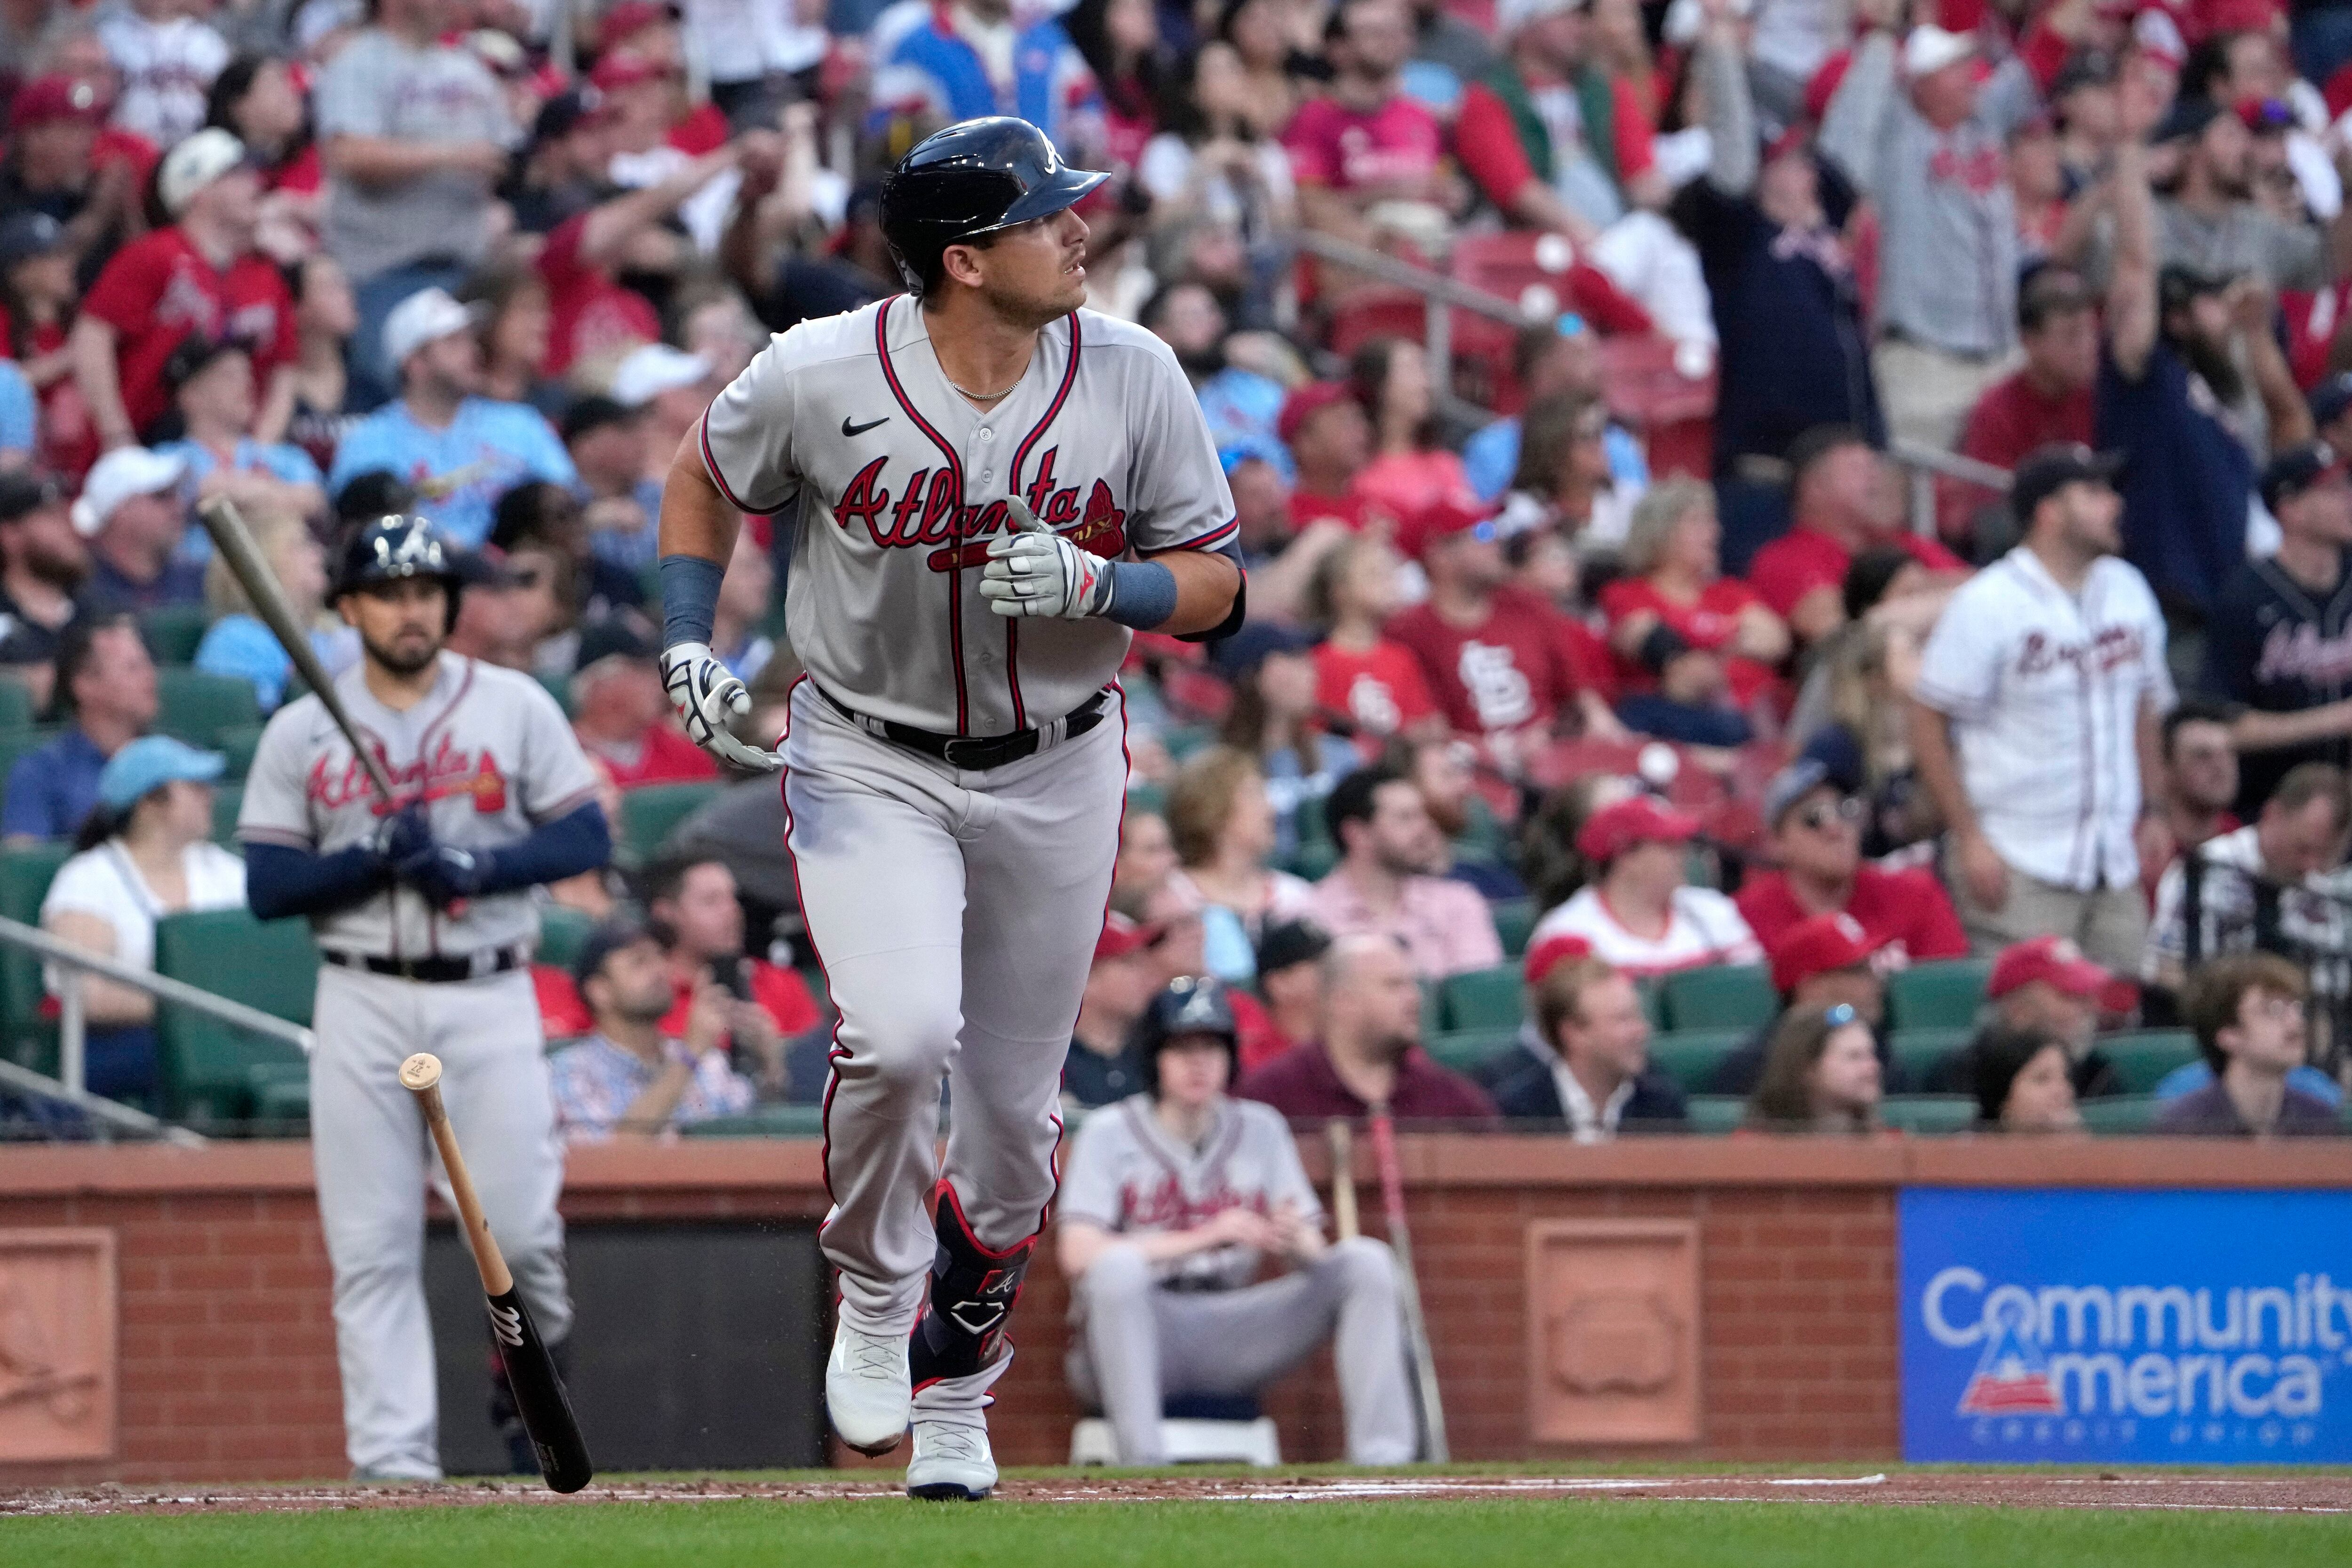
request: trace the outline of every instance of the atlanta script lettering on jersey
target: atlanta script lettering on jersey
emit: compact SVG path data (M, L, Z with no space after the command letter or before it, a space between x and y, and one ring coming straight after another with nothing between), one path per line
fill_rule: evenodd
M2138 662L2144 657L2145 646L2141 631L2128 626L2109 626L2098 629L2088 642L2063 642L2038 630L2026 635L2018 656L2019 673L2023 676L2041 675L2067 665L2102 674Z
M875 458L855 474L834 510L836 523L844 530L861 523L878 548L914 548L970 541L958 548L935 551L926 563L935 573L985 564L987 538L1006 530L1008 507L1002 498L981 506L961 505L958 474L953 468L916 467L903 486L895 490L887 483L889 458ZM1055 471L1058 447L1045 450L1024 498L1043 522L1096 555L1113 560L1127 551L1126 516L1105 479L1096 479L1081 510L1077 488L1058 486Z
M1265 1192L1255 1191L1245 1194L1235 1192L1222 1173L1215 1185L1195 1199L1188 1197L1178 1176L1169 1173L1147 1188L1131 1182L1123 1184L1120 1197L1123 1229L1175 1231L1193 1228L1229 1208L1248 1208L1263 1215L1270 1213Z
M471 796L477 813L502 813L507 805L507 782L495 756L486 748L478 752L460 748L446 736L430 758L397 767L382 756L394 787L398 807L457 796ZM341 768L331 770L327 755L315 760L305 781L308 798L330 811L363 801L373 790L367 773L355 755L345 755ZM396 808L394 805L378 799L369 807L379 817Z

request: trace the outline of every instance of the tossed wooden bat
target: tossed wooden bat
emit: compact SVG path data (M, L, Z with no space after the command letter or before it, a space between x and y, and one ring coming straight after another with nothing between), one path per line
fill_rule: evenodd
M458 1216L483 1284L497 1352L507 1374L514 1403L530 1439L546 1485L558 1493L577 1492L593 1478L593 1467L562 1382L484 1217L439 1092L442 1063L428 1052L406 1058L399 1070L400 1080L416 1098L442 1158Z
M1360 1234L1355 1185L1351 1126L1345 1118L1333 1118L1326 1128L1331 1163L1333 1211L1336 1237L1343 1241L1356 1238Z
M1371 1110L1369 1127L1382 1196L1389 1243L1397 1265L1400 1293L1414 1363L1417 1394L1423 1420L1425 1461L1437 1465L1451 1462L1441 1395L1419 1289L1405 1206L1403 1184L1391 1116L1384 1104Z

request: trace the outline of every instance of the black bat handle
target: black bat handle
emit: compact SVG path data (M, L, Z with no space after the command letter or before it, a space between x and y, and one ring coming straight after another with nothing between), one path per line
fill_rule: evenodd
M502 1294L486 1297L494 1338L517 1410L530 1438L544 1480L557 1493L577 1492L593 1479L593 1465L552 1356L541 1340L519 1289L511 1288Z

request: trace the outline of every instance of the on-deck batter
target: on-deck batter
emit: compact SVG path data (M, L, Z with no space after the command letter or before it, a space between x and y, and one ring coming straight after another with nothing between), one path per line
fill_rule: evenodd
M1106 176L1067 169L1038 130L1015 119L982 119L949 128L914 148L883 186L883 227L915 293L781 335L716 401L673 463L661 517L667 681L690 734L737 765L781 765L725 731L749 697L709 653L710 608L741 512L802 503L787 597L793 643L811 676L794 693L783 750L788 831L809 932L840 1011L827 1102L825 1253L840 1271L841 1302L825 1392L834 1428L852 1447L880 1453L914 1426L908 1489L918 1496L981 1498L995 1482L983 1412L1012 1351L1002 1331L1053 1193L1058 1077L1107 900L1125 782L1123 700L1111 682L1135 627L1201 637L1239 622L1242 587L1232 499L1195 398L1169 349L1139 329L1082 310L1086 225L1068 208ZM953 1070L955 1110L942 1181L934 1153L942 1080Z
M237 827L247 851L248 902L260 918L309 915L321 950L311 1067L311 1131L318 1197L331 1261L349 1459L360 1478L436 1479L440 1476L434 1355L421 1274L425 1179L447 1192L414 1096L397 1079L400 1062L419 1050L442 1058L446 1105L491 1227L546 1342L559 1347L572 1324L556 1202L562 1171L540 1017L527 964L539 931L528 889L604 864L611 847L591 768L554 700L530 678L441 651L461 587L453 550L423 517L388 517L362 530L344 552L335 586L341 616L360 631L364 658L335 685L398 792L386 803L315 695L289 703L268 723L252 765ZM524 1438L517 1468L536 1470Z

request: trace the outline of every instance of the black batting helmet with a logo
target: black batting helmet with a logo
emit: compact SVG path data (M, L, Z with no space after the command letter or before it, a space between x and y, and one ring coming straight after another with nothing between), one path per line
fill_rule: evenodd
M1208 976L1179 976L1150 1001L1135 1028L1135 1048L1148 1089L1157 1098L1159 1091L1159 1064L1161 1052L1171 1041L1200 1034L1215 1037L1225 1047L1230 1059L1228 1082L1238 1074L1239 1024L1230 997L1223 984Z
M1066 209L1108 179L1108 174L1072 168L1063 163L1050 140L1034 125L1013 116L995 116L965 121L936 132L916 145L883 179L879 195L881 228L910 289L919 294L938 280L940 257L948 247Z
M439 579L454 597L463 584L457 548L428 519L411 513L384 515L360 527L345 543L338 563L333 591L339 595L377 583L416 577Z

